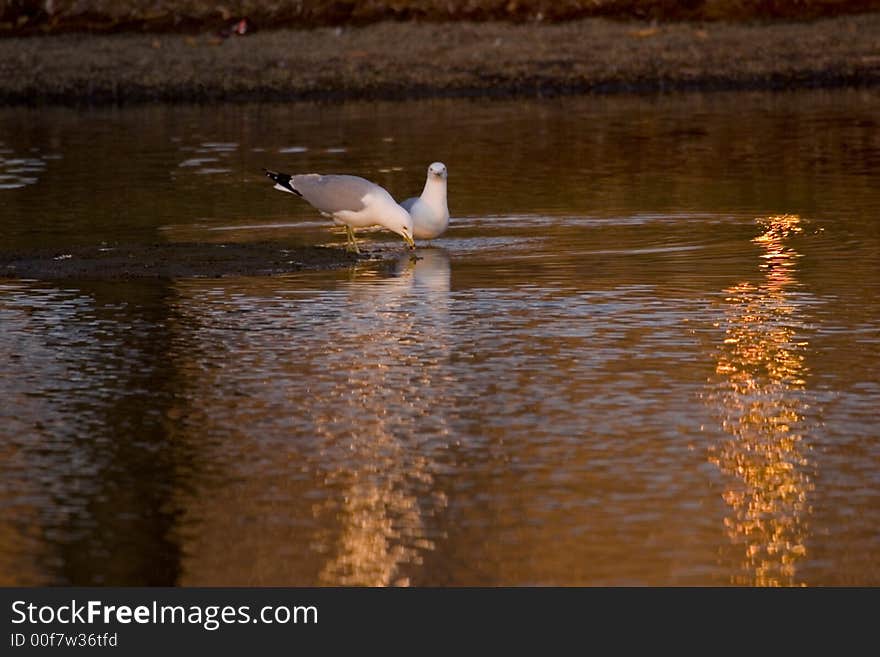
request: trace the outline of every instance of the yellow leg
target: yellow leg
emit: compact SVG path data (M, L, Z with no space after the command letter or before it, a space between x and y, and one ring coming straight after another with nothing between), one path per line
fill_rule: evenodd
M355 235L353 230L350 226L346 225L346 231L348 239L348 244L350 244L353 249L355 253L360 254L360 252Z

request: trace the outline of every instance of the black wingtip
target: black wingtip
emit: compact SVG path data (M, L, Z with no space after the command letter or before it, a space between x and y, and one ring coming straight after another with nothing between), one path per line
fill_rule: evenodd
M269 170L264 168L265 174L279 186L299 196L303 195L291 185L291 180L292 176L282 173Z

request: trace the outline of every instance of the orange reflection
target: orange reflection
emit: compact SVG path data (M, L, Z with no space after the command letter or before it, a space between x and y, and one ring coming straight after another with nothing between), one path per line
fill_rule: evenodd
M362 307L370 309L371 316L359 338L359 354L352 359L344 386L336 393L337 404L316 412L315 425L330 443L337 438L339 416L356 418L356 429L347 434L354 467L328 471L326 483L345 492L340 501L332 501L339 532L319 578L322 584L352 586L408 586L410 581L400 568L422 565L422 553L436 548L426 533L425 516L446 505L445 496L434 488L433 463L420 453L417 421L432 411L430 393L437 394L438 383L433 376L437 359L448 353L445 332L450 277L448 256L442 250L421 250L418 262L405 255L397 263L395 276L376 285L350 288L353 297L363 296ZM414 296L419 311L435 330L429 334L418 329L414 312L403 303L406 296ZM412 353L413 339L418 339L436 359L420 364ZM405 418L382 410L393 405L401 398L408 408ZM412 386L402 387L395 375L401 371L413 371Z
M722 427L731 437L710 451L710 461L729 477L729 485L722 496L731 509L724 521L726 533L738 557L731 583L769 586L806 584L797 576L797 563L805 557L809 512L808 496L813 487L804 435L804 388L807 369L803 358L809 344L800 337L805 325L798 315L798 300L794 293L796 264L799 254L787 245L789 237L802 231L801 220L797 215L781 215L758 220L764 232L752 240L763 249L761 268L766 276L760 285L744 282L726 290L725 337L716 363L717 387L709 398L719 408Z
M182 427L180 440L199 445L201 460L212 464L222 485L213 484L181 500L185 560L180 585L292 585L405 586L418 579L423 561L443 534L435 519L448 504L436 478L435 449L445 449L449 433L444 414L436 412L436 395L446 394L446 364L451 347L449 320L450 266L448 255L439 249L418 249L419 260L402 257L391 276L371 265L351 271L350 278L314 294L309 289L311 273L292 284L283 278L259 277L221 283L179 282L182 344L207 346L182 351L194 360L180 366L191 376L182 416L193 415ZM256 308L265 324L257 331L251 324ZM223 367L216 366L217 344L229 347L222 354ZM317 274L319 281L340 279L342 273ZM314 322L301 331L300 311Z

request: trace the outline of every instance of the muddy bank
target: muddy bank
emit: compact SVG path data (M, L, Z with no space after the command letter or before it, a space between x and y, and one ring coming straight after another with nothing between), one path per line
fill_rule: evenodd
M49 37L0 39L0 103L120 103L146 101L381 99L441 96L516 95L692 89L752 89L876 85L880 80L880 14L865 14L807 22L756 24L722 23L683 23L657 24L590 19L558 24L384 22L364 27L273 31L223 39L210 35L68 35Z
M880 9L880 0L628 0L265 0L227 0L221 4L202 0L0 0L0 35L56 34L73 31L107 32L116 31L160 32L249 31L259 29L363 24L386 20L457 21L561 21L591 17L611 17L619 19L692 20L766 20L782 18L802 20L842 15Z
M14 252L0 252L0 277L48 280L76 279L93 280L108 280L276 275L306 270L331 269L351 266L360 260L382 257L376 254L355 255L341 248L311 247L284 248L268 243L231 244L180 243L169 244L100 246L48 251Z

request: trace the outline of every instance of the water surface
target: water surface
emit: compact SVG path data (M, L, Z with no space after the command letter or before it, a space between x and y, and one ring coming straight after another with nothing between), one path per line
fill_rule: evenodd
M359 173L384 185L399 198L419 193L428 163L441 159L450 167L451 230L410 258L388 234L370 233L364 243L395 260L338 271L270 277L144 281L0 280L0 582L5 584L254 585L880 584L880 275L880 93L867 91L498 102L444 101L392 104L153 107L86 110L0 109L0 227L3 249L64 249L73 245L202 241L271 241L283 244L342 244L345 240L298 199L272 191L260 168Z

